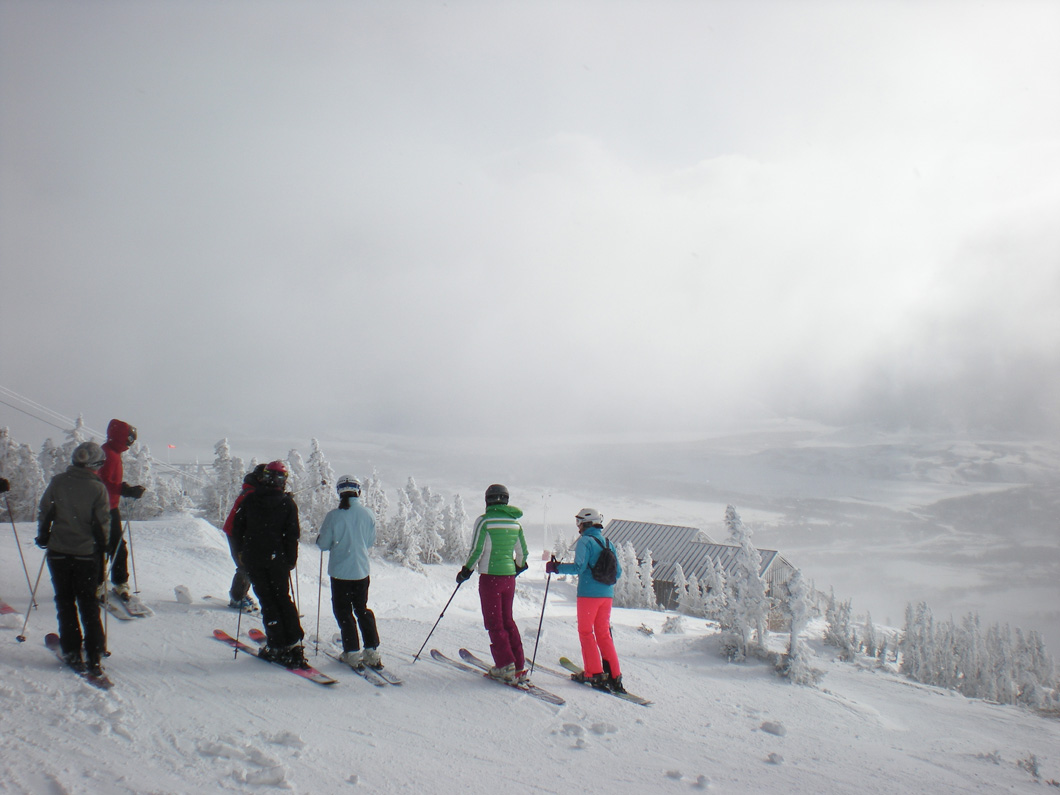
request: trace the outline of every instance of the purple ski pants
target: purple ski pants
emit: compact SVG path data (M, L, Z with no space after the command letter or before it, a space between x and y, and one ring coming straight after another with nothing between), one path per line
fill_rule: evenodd
M517 671L525 670L525 658L520 633L513 617L513 604L515 592L515 576L482 574L479 578L479 593L484 625L489 634L493 659L496 666L501 668L513 662Z

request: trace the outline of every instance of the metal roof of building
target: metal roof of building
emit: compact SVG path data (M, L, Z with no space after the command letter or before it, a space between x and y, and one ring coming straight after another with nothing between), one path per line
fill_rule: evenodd
M693 576L701 580L707 572L707 559L715 561L728 577L735 569L735 559L739 547L714 543L698 528L677 526L625 520L611 520L604 531L605 536L619 547L631 542L638 555L650 551L654 562L653 576L656 580L672 582L676 564L680 563L686 578ZM760 574L764 576L769 567L779 560L790 566L775 550L758 549L762 559Z

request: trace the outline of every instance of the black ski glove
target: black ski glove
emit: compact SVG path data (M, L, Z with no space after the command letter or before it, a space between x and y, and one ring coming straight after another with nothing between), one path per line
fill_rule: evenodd
M524 562L521 566L516 562L516 576L518 576L524 572L529 568L528 563Z
M121 486L121 496L136 499L140 499L144 494L146 490L144 486L140 485L133 486L123 482Z
M460 569L460 570L456 576L456 583L461 584L471 578L472 570L465 566Z
M35 539L35 545L41 549L47 549L50 538L50 533L46 534L42 534L38 535Z
M9 480L0 477L0 493L8 492L10 488Z

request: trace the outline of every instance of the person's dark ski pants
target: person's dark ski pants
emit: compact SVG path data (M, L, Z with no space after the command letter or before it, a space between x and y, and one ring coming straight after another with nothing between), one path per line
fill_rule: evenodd
M231 601L240 602L247 596L251 583L246 570L242 565L235 541L231 535L227 536L231 556L236 567L229 593Z
M250 569L248 573L260 606L268 644L272 648L281 648L290 646L302 640L304 633L300 623L298 611L290 595L290 570L282 563Z
M379 648L379 638L374 613L367 606L370 577L358 580L347 580L331 578L333 612L341 632L344 652L360 650L358 636L358 625L363 639L363 644L366 649Z
M116 586L127 583L129 579L128 560L128 549L123 535L122 517L118 508L112 508L110 512L110 539L120 538L119 544L112 561L110 573L111 582ZM104 585L107 574L102 557L99 564L99 571L98 584Z
M100 563L97 556L81 557L48 553L47 560L53 584L61 645L64 654L81 652L83 642L86 657L89 662L99 662L105 650L105 639L96 592Z

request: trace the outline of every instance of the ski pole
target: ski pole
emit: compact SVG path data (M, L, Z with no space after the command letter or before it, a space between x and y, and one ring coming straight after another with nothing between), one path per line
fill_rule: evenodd
M319 652L320 627L321 605L322 581L324 552L321 548L320 555L320 569L318 577L318 596L317 607L316 634L314 656L318 656Z
M32 594L33 589L31 584L27 566L21 546L11 507L7 496L5 495L4 500L15 537L16 543L29 590ZM38 607L35 601L31 605L31 609Z
M531 661L530 673L533 674L534 670L543 621L552 572L549 572L546 581L546 588L544 593L540 618L535 643L534 652ZM551 561L555 561L554 555Z
M125 530L128 540L129 554L134 583L134 593L139 594L136 566L130 518L126 518ZM128 501L125 506L128 507Z
M238 611L236 640L238 641L240 636L241 628L241 620L243 612L242 608L239 608ZM235 660L238 655L239 649L238 645L235 645L233 659Z
M26 638L25 633L32 610L33 606L36 606L35 596L41 577L45 563L47 559L47 552L44 553L41 564L36 580L31 593L31 603L26 612L26 616L22 631L15 639L19 642L25 642Z
M113 558L104 553L103 562L103 574L102 579L104 612L103 616L104 646L103 656L107 657L111 654L109 650L108 643L110 603L110 589L107 584L109 582L114 562Z
M417 661L424 648L444 615L447 608L452 601L463 582L463 581L457 583L457 585L431 630L424 642L415 656L413 660L413 664Z
M309 490L315 490L328 485L326 480L322 479L320 483L315 485L307 486L295 491L289 493L293 496Z

